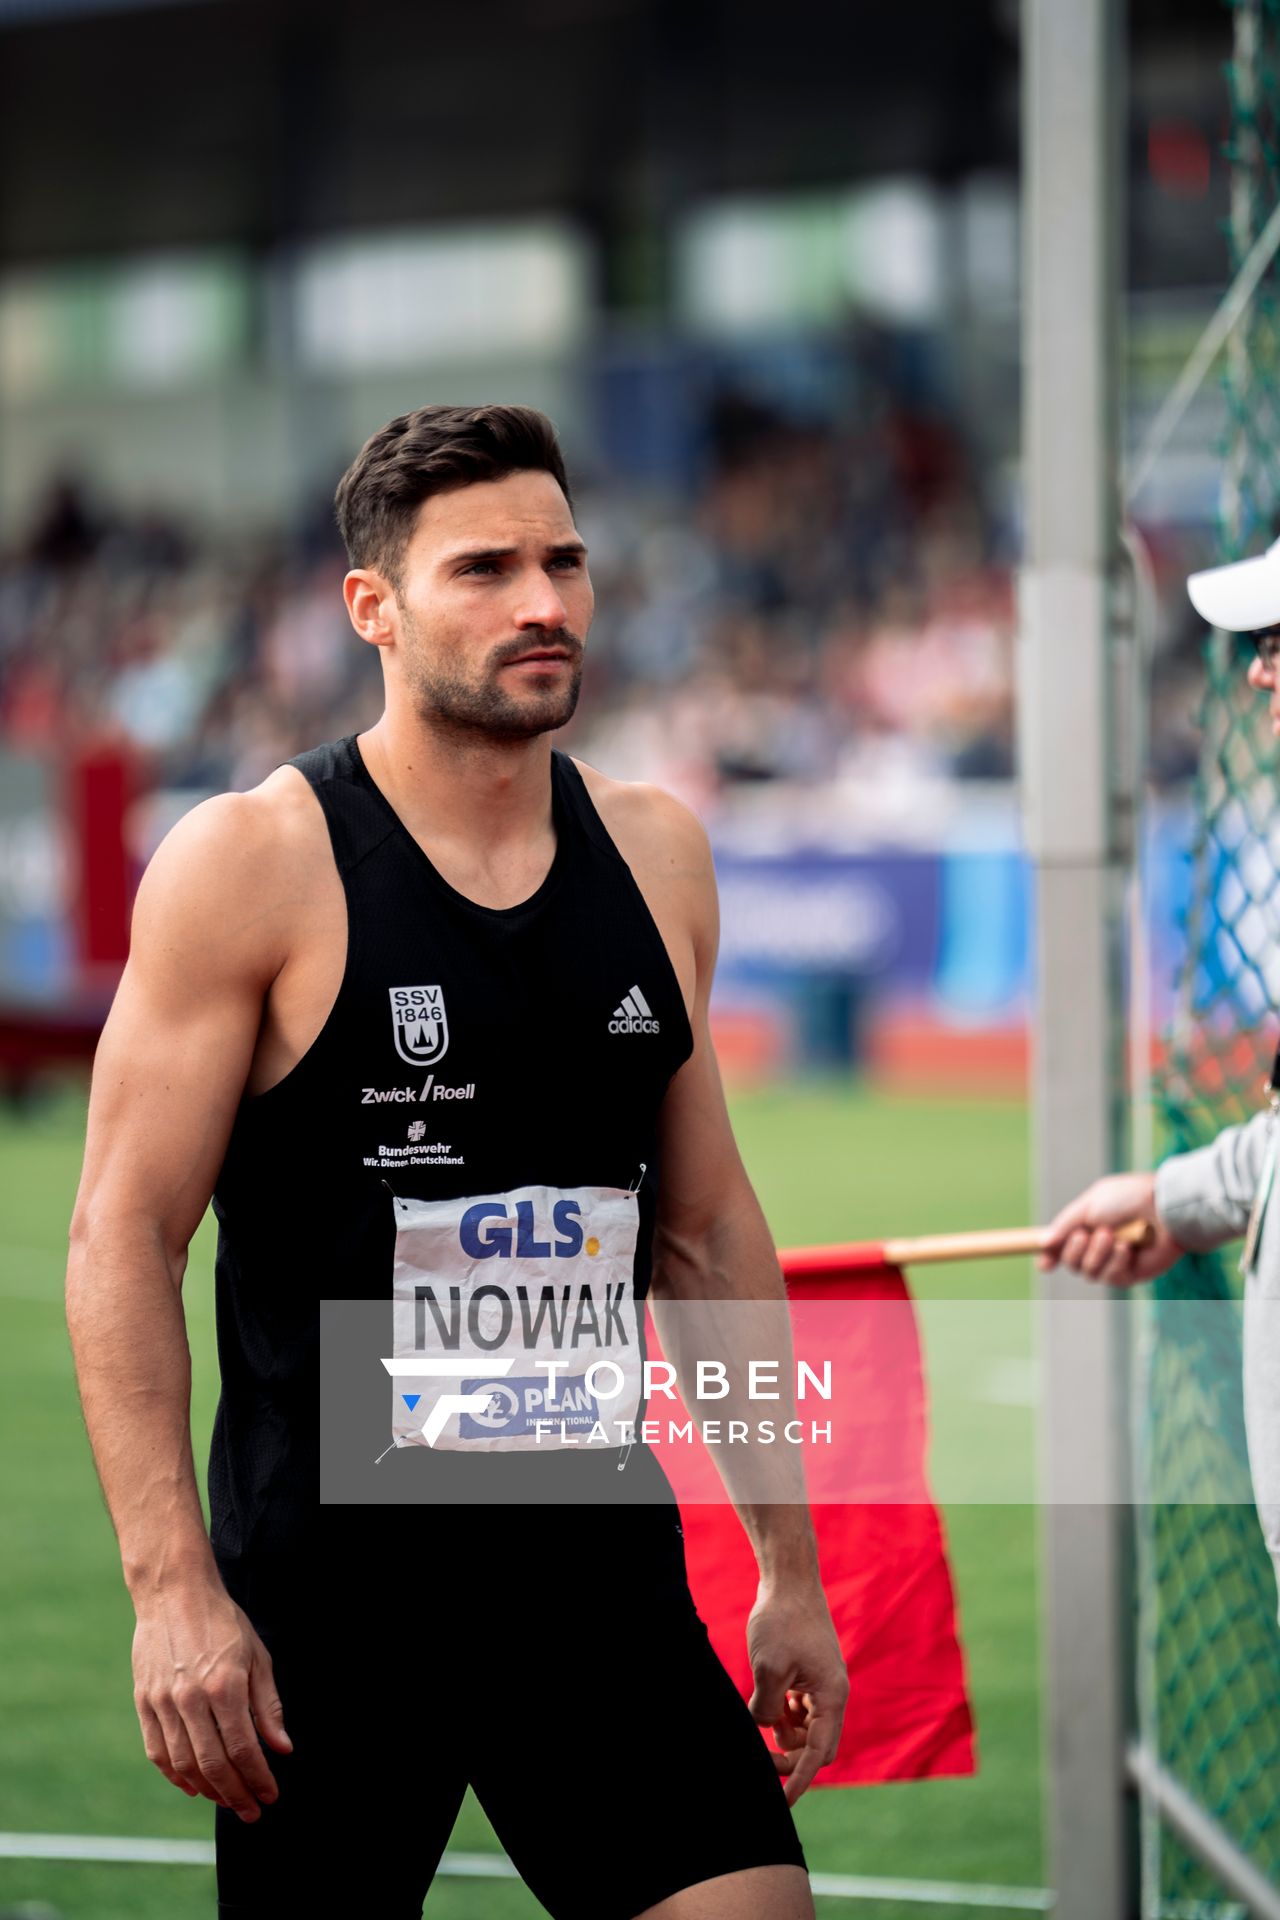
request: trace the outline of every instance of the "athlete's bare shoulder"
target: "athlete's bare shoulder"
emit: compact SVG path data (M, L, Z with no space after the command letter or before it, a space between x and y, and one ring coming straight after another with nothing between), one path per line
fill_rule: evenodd
M648 871L705 883L713 872L707 832L690 808L664 789L651 783L617 781L584 762L574 761L601 818L624 858L635 868L639 861Z
M708 992L718 941L718 912L713 861L706 831L690 809L663 789L651 784L614 780L585 763L574 760L597 812L637 883L657 924L690 1009L697 993Z
M328 839L321 811L302 774L283 766L253 790L220 794L200 803L180 819L161 842L143 877L135 907L133 947L157 944L170 952L201 950L232 965L243 965L271 980L290 956L300 916L323 874L328 853Z

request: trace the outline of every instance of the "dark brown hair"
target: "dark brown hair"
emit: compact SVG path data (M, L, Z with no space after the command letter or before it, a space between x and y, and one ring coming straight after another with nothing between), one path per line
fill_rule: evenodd
M352 567L374 567L396 583L419 505L430 496L480 482L499 480L517 471L544 470L555 478L572 508L572 499L555 430L547 416L532 408L515 405L454 406L428 405L392 419L370 437L340 480L335 496L336 518Z

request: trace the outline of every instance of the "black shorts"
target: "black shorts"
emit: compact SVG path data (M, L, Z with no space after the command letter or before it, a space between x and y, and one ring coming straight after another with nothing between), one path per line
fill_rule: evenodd
M470 1783L521 1877L555 1920L628 1920L681 1889L740 1869L805 1862L781 1785L760 1733L714 1652L688 1592L678 1517L672 1507L421 1514L420 1547L406 1549L402 1526L377 1566L379 1516L361 1516L365 1533L317 1580L238 1566L223 1571L270 1649L294 1754L269 1756L281 1795L252 1826L216 1810L219 1914L277 1919L321 1899L320 1911L367 1920L416 1920Z

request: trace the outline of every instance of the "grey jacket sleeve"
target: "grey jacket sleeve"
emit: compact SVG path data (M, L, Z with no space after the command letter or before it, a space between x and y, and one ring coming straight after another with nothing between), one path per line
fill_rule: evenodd
M1208 1146L1167 1159L1157 1171L1155 1196L1158 1215L1179 1243L1191 1251L1208 1251L1244 1234L1266 1157L1270 1113L1262 1112L1248 1122L1225 1129Z
M1255 1263L1244 1282L1243 1371L1245 1425L1255 1497L1266 1543L1280 1585L1280 1191L1267 1208ZM1244 1234L1269 1147L1267 1112L1244 1124L1227 1128L1209 1146L1168 1159L1157 1171L1156 1204L1158 1215L1183 1247L1203 1252Z

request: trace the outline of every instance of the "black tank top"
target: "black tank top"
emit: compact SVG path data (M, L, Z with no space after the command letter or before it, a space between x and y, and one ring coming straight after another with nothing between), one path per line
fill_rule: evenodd
M519 906L495 910L466 899L442 878L372 780L352 736L294 759L321 803L347 902L347 957L340 989L319 1037L279 1084L241 1102L215 1189L217 1330L222 1385L210 1461L211 1535L223 1565L294 1552L339 1537L342 1508L319 1503L320 1302L386 1302L387 1319L404 1248L460 1231L476 1276L505 1278L523 1255L558 1280L558 1258L598 1249L579 1196L590 1190L606 1214L624 1215L630 1190L636 1221L621 1243L635 1300L648 1288L657 1181L657 1116L669 1082L693 1046L679 981L642 895L567 755L551 754L555 856L541 887ZM415 1312L449 1334L448 1285L418 1289ZM392 1381L372 1384L378 1439L391 1441ZM505 1385L493 1416L471 1433L513 1430ZM499 1287L489 1287L488 1310L510 1314ZM412 1394L395 1399L404 1420Z

